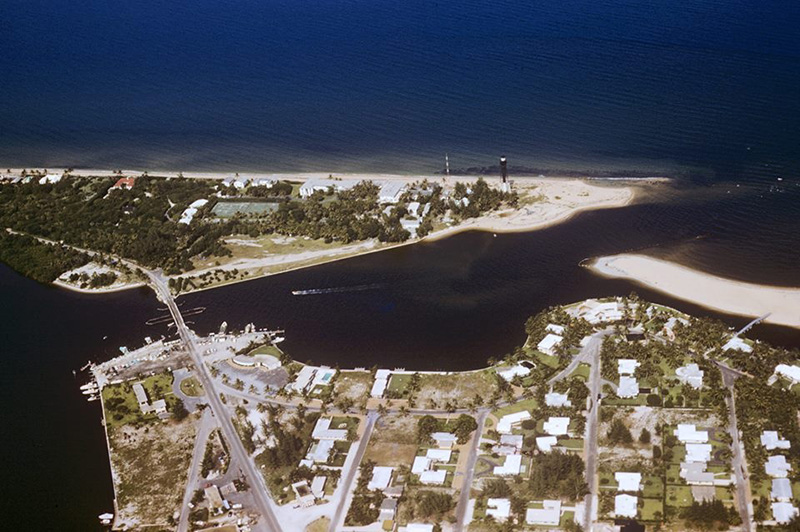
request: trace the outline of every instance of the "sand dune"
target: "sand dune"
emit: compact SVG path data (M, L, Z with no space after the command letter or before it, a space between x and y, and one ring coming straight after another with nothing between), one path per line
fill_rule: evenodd
M800 328L800 288L786 288L742 282L716 276L663 260L635 254L620 254L620 255L600 257L593 260L589 267L593 272L607 277L629 279L649 288L665 293L673 297L726 313L751 317L755 317L771 313L766 322Z

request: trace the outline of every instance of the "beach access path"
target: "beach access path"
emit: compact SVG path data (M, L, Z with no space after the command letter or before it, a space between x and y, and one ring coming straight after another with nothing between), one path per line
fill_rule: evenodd
M754 284L725 278L689 268L675 263L638 254L622 254L595 258L589 265L590 271L606 277L628 279L648 288L658 291L679 299L721 312L740 316L757 317L769 314L764 321L768 323L800 328L800 288L782 287Z

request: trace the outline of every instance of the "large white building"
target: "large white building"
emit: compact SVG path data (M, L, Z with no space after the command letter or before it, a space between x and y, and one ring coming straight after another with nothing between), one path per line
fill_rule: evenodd
M542 503L542 508L529 508L526 512L526 523L532 525L537 525L554 526L559 524L561 513L561 501L557 500L544 500Z
M309 198L314 192L321 191L326 192L332 188L336 193L352 189L361 181L352 179L344 179L340 180L332 179L309 179L300 187L299 192L302 198Z
M556 348L563 341L563 337L552 333L548 333L537 345L537 350L548 355L553 356L557 356Z
M502 466L495 466L493 471L496 476L514 476L520 474L522 456L518 454L507 455Z
M510 434L514 426L521 424L523 420L531 419L531 414L526 410L523 411L503 416L498 422L497 427L497 432L501 434Z

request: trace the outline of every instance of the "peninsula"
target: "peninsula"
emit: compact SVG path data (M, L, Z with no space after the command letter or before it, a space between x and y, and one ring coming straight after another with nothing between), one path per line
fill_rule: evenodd
M622 254L596 258L589 263L589 267L594 273L608 277L628 279L647 287L669 295L707 308L734 315L757 317L767 315L766 322L800 328L800 289L760 285L719 277L667 261L636 254Z
M520 177L509 181L462 176L336 175L166 173L90 170L9 169L0 175L0 225L3 229L0 259L32 278L85 292L102 292L140 286L146 281L142 268L161 269L168 277L173 293L186 293L391 248L400 245L441 238L466 230L501 232L534 230L559 223L582 211L625 206L635 200L635 182L592 181L569 178Z

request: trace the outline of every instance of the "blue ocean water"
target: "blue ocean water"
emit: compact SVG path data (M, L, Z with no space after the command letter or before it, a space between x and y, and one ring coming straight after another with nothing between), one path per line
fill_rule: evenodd
M569 0L565 1L381 0L145 0L137 2L118 0L4 0L0 5L0 73L0 166L21 165L169 169L372 171L416 172L440 170L447 151L455 168L494 164L500 152L508 155L512 164L552 170L628 170L730 179L798 172L796 150L800 136L800 42L797 38L800 6L794 2L727 0Z

